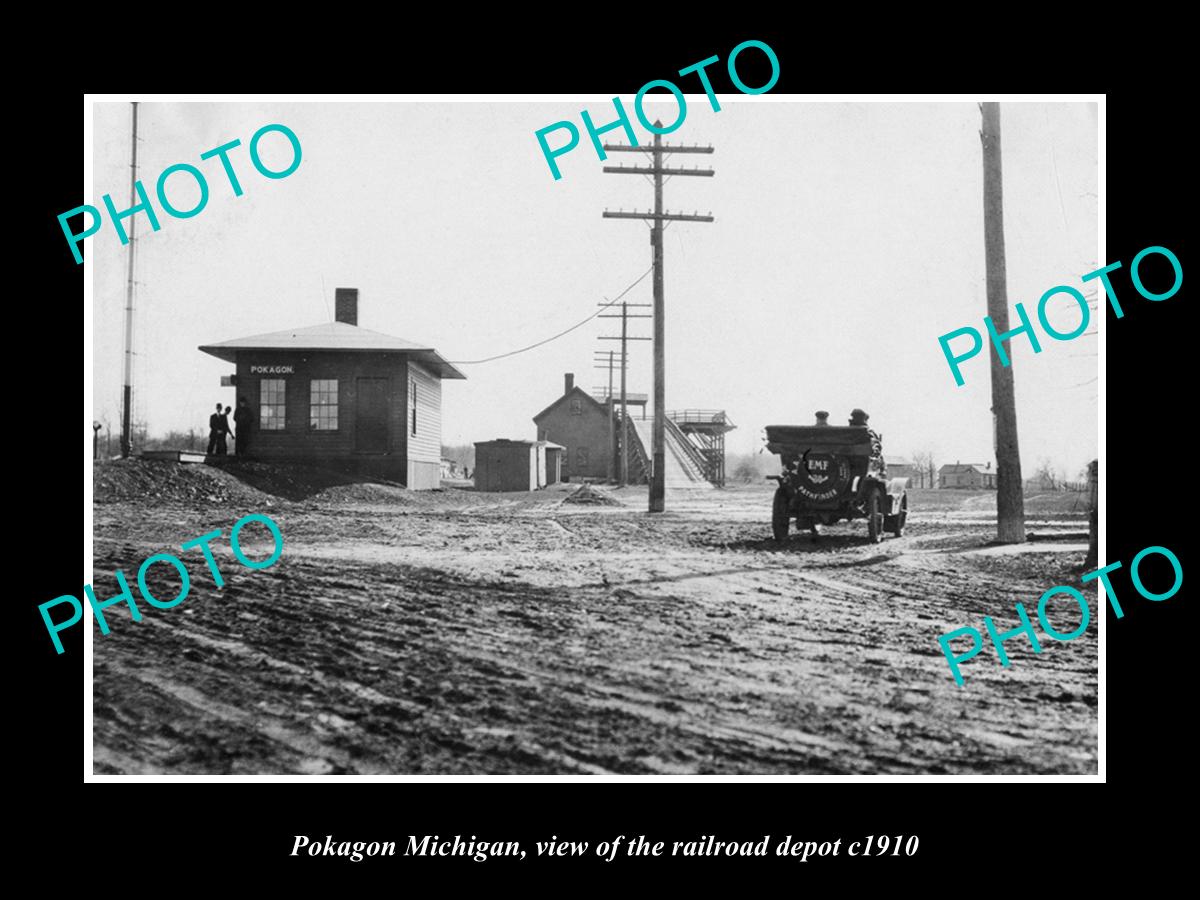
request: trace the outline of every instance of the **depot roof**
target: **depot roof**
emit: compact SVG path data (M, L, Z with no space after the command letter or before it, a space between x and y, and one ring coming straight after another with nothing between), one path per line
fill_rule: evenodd
M431 348L400 338L341 322L330 322L324 324L303 328L291 329L245 337L210 345L200 345L199 350L224 360L236 363L238 353L249 351L293 351L308 350L317 351L403 353L410 355L434 370L444 379L465 379L465 375Z

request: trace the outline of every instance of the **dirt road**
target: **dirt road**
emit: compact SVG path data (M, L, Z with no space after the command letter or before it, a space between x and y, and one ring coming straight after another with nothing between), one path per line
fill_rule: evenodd
M769 485L672 496L664 516L645 514L645 488L613 492L620 505L573 505L564 489L514 496L450 490L418 496L383 486L349 486L292 499L248 489L221 494L219 502L136 499L119 493L95 506L95 579L100 597L115 595L114 568L133 578L142 559L217 527L225 532L244 513L268 512L286 537L282 559L259 573L238 566L224 540L215 553L227 585L218 591L196 551L191 551L192 594L174 610L149 610L139 625L117 611L107 638L94 631L94 759L97 773L1093 773L1097 764L1097 605L1089 631L1072 643L1047 642L1038 656L1023 641L1009 641L1012 668L1001 668L990 648L964 667L965 687L956 687L937 643L937 635L992 615L1000 628L1015 626L1014 600L1033 610L1041 593L1054 584L1077 584L1078 533L1087 530L1084 510L1031 499L1033 530L1065 539L1016 556L987 550L995 501L970 492L914 492L907 536L868 545L861 522L833 527L817 544L800 535L781 545L769 539ZM166 577L150 585L174 597ZM1078 621L1062 611L1062 631Z

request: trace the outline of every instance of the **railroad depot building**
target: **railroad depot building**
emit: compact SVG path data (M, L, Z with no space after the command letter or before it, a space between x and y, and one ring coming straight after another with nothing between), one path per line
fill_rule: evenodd
M253 415L248 454L253 459L309 463L397 481L412 489L436 488L440 485L442 379L465 379L463 374L431 348L357 326L358 289L338 288L335 292L335 322L263 334L198 347L201 351L236 365L234 383L238 398L245 397Z

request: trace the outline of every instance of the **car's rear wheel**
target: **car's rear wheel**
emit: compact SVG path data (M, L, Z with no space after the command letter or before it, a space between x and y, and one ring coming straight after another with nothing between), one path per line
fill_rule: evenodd
M868 535L871 543L879 543L883 540L884 524L884 515L882 511L882 499L880 489L872 488L868 494L866 504Z
M789 497L787 491L781 486L775 493L773 502L772 519L772 529L775 540L784 541L788 535L790 523Z

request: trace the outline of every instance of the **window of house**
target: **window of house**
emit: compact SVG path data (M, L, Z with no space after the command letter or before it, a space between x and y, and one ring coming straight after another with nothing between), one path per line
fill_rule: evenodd
M260 384L260 428L265 431L284 430L286 421L286 379L261 379Z
M580 398L573 398L570 402L570 413L573 415L580 415L582 412L582 406Z
M310 430L321 431L330 431L338 429L338 381L334 379L315 379L310 382Z
M576 451L576 467L581 470L586 469L589 464L589 449L585 447L579 447Z
M413 436L417 435L417 384L415 378L411 382L411 433Z

